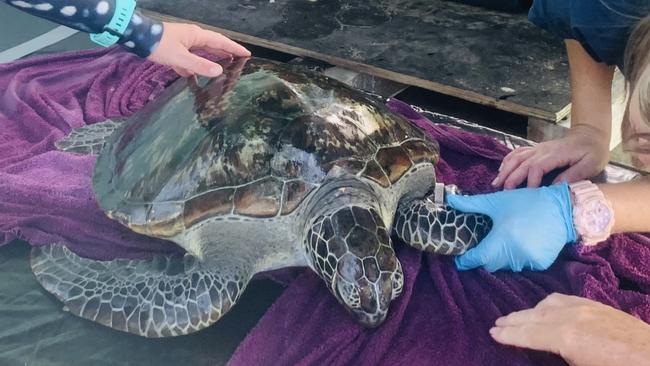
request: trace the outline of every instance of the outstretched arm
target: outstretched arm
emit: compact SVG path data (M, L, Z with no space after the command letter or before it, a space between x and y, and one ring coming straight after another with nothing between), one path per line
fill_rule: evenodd
M650 364L650 325L633 316L609 306L590 300L573 296L562 295L556 293L548 296L533 308L512 313L496 320L496 324L490 331L491 336L499 343L555 353L563 357L569 364L577 366L593 366L646 365Z
M116 0L4 0L10 5L36 16L88 33L102 33L105 26L109 24L116 10ZM163 24L157 21L142 15L136 9L126 30L118 42L143 58L149 56L161 40L163 29Z
M195 74L214 77L219 75L224 71L220 65L191 53L190 50L200 48L211 52L224 53L237 57L245 57L250 56L250 52L242 46L218 33L202 29L196 25L176 23L162 23L143 15L136 9L131 18L126 29L117 42L127 49L142 57L146 57L154 62L172 67L176 72L183 76L188 76ZM90 33L103 33L116 12L116 0L4 0L10 5L34 15L59 23L78 30Z
M614 212L615 221L612 229L612 233L638 232L650 232L650 201L650 179L646 178L635 181L617 184L608 184L598 185L605 196L612 204Z
M516 149L505 158L493 185L507 189L513 189L526 180L528 187L538 187L544 175L557 168L568 167L565 171L557 177L556 182L565 180L571 183L597 175L604 168L608 161L612 119L611 98L611 91L614 67L594 60L587 52L580 43L574 40L565 40L570 65L572 106L571 110L572 126L566 137L556 140L544 142L533 147L524 147Z

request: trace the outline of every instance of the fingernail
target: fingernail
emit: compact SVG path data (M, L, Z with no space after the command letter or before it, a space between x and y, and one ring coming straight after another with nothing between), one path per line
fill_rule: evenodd
M210 75L215 76L219 76L221 74L222 70L220 67L211 67L209 71Z
M492 335L493 335L498 332L498 331L497 327L493 327L489 329L489 333Z
M497 186L499 182L499 178L497 176L491 183L492 186Z
M503 164L500 164L498 169L499 173L502 169L503 167Z

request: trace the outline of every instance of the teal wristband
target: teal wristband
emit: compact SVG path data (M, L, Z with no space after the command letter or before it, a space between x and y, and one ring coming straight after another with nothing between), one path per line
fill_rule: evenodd
M118 42L118 41L128 27L136 7L136 0L116 0L116 8L113 16L109 24L104 27L104 31L101 33L95 33L90 35L90 38L93 42L105 47L108 47Z

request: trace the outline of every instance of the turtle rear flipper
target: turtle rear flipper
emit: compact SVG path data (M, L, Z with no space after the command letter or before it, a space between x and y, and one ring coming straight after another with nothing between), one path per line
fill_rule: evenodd
M115 329L150 338L169 337L195 332L214 323L232 307L242 293L251 276L249 267L232 261L224 261L223 266L206 268L206 264L191 257L157 257L152 260L126 260L98 261L79 257L61 244L41 247L33 247L31 255L31 266L36 277L43 287L65 303L66 309L78 316L92 320ZM216 267L222 272L218 274L213 271Z
M54 143L58 150L80 154L98 154L108 137L112 135L115 130L121 125L121 121L107 120L106 121L77 128L71 131L70 134Z

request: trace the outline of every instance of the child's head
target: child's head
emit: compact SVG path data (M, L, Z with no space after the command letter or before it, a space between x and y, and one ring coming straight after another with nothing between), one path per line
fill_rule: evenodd
M627 44L625 59L625 72L628 83L628 89L630 94L623 127L624 149L635 152L650 153L650 15L641 20L634 29Z

